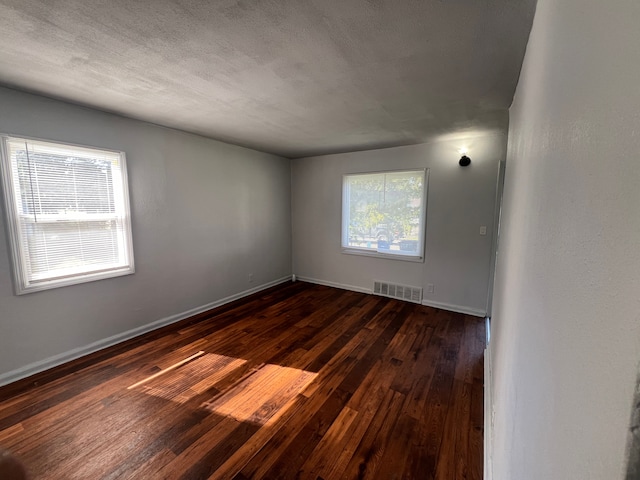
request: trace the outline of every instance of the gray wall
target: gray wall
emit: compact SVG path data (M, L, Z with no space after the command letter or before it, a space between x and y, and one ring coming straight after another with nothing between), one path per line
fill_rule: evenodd
M0 381L15 378L16 369L27 367L22 373L28 373L39 365L32 365L60 354L59 360L66 359L65 352L79 353L87 345L278 280L291 274L290 160L192 135L36 96L0 88L0 132L122 150L127 153L136 273L132 275L14 297L4 223L0 243ZM247 280L250 272L255 276L252 283Z
M494 414L492 442L494 480L619 480L624 478L633 395L640 356L640 92L640 2L633 0L606 2L599 0L539 0L519 86L512 106L501 232L493 310L492 350Z
M482 315L486 312L491 258L491 249L498 166L506 151L506 135L477 132L472 135L452 135L427 144L292 160L293 271L296 275L322 283L366 291L372 290L374 279L424 287L424 301L429 304ZM429 167L426 248L426 262L418 263L341 254L341 217L342 175L347 173L414 168ZM460 147L468 147L472 165L462 169L458 164ZM487 225L487 236L479 236L480 225ZM435 284L434 293L426 293L426 284Z

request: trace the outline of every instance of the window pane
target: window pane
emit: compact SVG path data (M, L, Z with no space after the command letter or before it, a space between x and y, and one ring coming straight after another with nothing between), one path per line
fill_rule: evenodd
M11 158L18 175L20 192L22 197L21 212L26 215L51 214L106 213L115 213L113 178L113 169L117 167L117 157L107 158L102 153L94 158L76 155L72 151L63 152L53 149L47 151L41 147L36 149L33 145L26 142L10 141Z
M23 293L35 286L40 289L59 280L65 284L94 279L97 274L104 274L99 278L133 272L130 225L126 187L126 173L124 169L124 158L121 153L4 136L3 170L9 178L5 178L5 185L9 185L7 199L10 214L12 241L18 246L14 250L17 277L18 293Z
M109 268L115 265L125 265L125 259L122 250L119 245L123 244L123 229L121 223L115 220L76 222L53 222L45 223L23 222L23 235L27 243L29 265L32 281L89 272Z
M344 180L343 219L343 247L390 254L421 257L424 233L423 222L424 213L423 208L425 171L405 171L369 174L347 175Z

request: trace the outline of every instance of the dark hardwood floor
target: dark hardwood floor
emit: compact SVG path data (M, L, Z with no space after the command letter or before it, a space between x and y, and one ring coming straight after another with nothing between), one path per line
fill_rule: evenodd
M484 326L483 319L374 296L297 282L274 288L1 388L0 393L0 445L21 457L34 479L296 479L482 479Z

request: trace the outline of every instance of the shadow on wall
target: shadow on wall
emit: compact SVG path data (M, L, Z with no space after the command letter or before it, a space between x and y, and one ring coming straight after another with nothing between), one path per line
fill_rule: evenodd
M640 375L639 375L634 396L630 427L629 446L629 459L626 480L640 480Z

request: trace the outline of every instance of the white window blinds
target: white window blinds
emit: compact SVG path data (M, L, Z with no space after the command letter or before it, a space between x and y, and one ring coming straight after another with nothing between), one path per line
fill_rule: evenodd
M133 273L133 260L124 153L11 137L4 137L2 168L12 244L17 293L21 293Z

